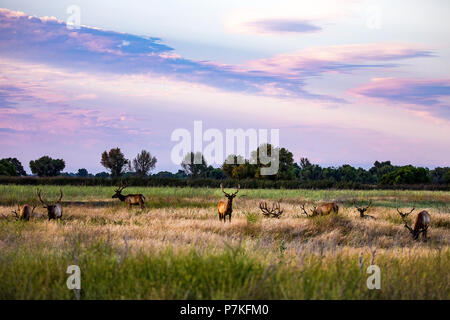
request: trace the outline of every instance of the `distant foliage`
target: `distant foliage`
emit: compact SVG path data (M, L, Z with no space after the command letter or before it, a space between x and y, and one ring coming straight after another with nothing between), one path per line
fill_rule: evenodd
M181 164L181 166L183 170L186 174L187 175L193 178L202 178L206 177L206 175L208 167L203 155L200 151L196 153L191 152L187 154L186 154Z
M429 171L425 168L418 167L418 168L409 165L398 168L393 171L382 176L380 180L380 184L385 185L390 185L411 184L416 184L429 183L430 181Z
M49 177L58 176L65 167L65 163L63 159L53 159L48 156L44 156L34 161L30 161L30 168L32 172L40 177Z
M129 160L126 159L124 155L121 151L120 148L114 148L109 151L110 152L105 151L102 153L101 160L101 164L107 169L111 171L111 175L115 177L117 177L121 175L125 171L126 167L129 163Z
M16 176L18 175L14 167L11 163L11 162L6 159L2 159L1 161L0 159L0 175L5 176Z
M156 157L152 157L150 153L151 152L145 151L147 150L142 150L133 161L133 168L137 175L142 176L146 176L155 168L157 161Z

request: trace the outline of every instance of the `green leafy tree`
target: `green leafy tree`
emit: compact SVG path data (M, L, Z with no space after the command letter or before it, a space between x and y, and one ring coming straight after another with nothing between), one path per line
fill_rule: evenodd
M188 175L193 178L205 177L206 176L207 168L207 164L201 152L200 152L195 153L191 152L186 154L181 164L181 166L184 172Z
M30 168L33 174L36 174L41 177L44 176L58 176L65 167L65 163L63 159L53 159L48 156L44 156L38 159L30 162Z
M142 176L146 176L154 169L157 162L157 161L156 157L152 157L150 153L151 152L145 151L147 150L142 150L133 161L133 166L134 170L138 175Z
M430 180L428 169L420 167L415 167L411 165L400 167L393 171L382 176L380 180L381 184L391 185L406 184L417 184L428 183Z
M233 169L237 167L241 164L245 164L245 159L241 156L240 156L232 154L227 157L222 166L222 170L224 174L228 177L232 177L233 175Z
M82 168L80 169L78 169L78 171L76 175L79 177L88 177L89 175L88 171L86 170L88 169Z
M102 154L101 159L101 163L106 169L110 170L113 177L117 177L121 175L125 170L126 169L129 162L121 151L120 148L114 148L109 151L110 152L104 151Z
M16 176L18 175L14 167L8 159L4 159L0 160L0 175L5 176Z
M27 175L20 161L16 158L7 158L3 160L5 160L9 161L13 166L15 170L16 174L16 175L21 176L25 176Z

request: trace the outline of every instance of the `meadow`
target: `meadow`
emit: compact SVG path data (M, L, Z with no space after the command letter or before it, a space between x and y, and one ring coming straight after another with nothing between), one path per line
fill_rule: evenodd
M216 203L224 197L219 188L162 188L128 187L124 193L143 193L146 198L146 209L129 208L112 197L114 188L95 186L89 187L63 186L63 219L56 221L47 221L45 208L38 207L30 221L16 221L11 211L17 208L17 204L38 204L34 186L0 185L0 299L76 299L76 295L66 287L67 266L75 264L81 268L81 299L450 299L450 192L443 191L349 190L287 190L255 189L241 190L233 204L232 223L219 222ZM416 213L425 209L431 214L431 223L427 242L413 241L396 210L397 205L403 209L417 207L409 219L411 223ZM339 214L309 218L301 213L300 205L330 200L339 201ZM284 212L280 219L264 218L258 207L259 201L280 201ZM381 273L381 289L368 290L366 268L372 264L379 266ZM361 219L352 204L353 199L360 204L373 200L373 205L367 213L377 219ZM58 199L59 186L40 186L46 200Z

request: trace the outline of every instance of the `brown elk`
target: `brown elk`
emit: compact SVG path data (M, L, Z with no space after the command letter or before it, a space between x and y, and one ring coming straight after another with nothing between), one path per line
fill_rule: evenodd
M63 196L63 192L60 188L60 196L58 200L53 204L50 204L42 200L41 193L41 192L37 187L36 192L37 190L37 195L44 208L46 208L48 213L48 220L61 218L62 216L62 210L61 201Z
M13 210L12 213L14 213L17 220L22 220L29 221L30 218L33 214L36 207L37 206L34 206L32 207L26 204L21 207L18 206L17 210Z
M262 212L264 216L273 218L277 218L279 219L283 212L284 211L280 209L280 202L274 203L272 204L272 208L270 209L269 210L266 202L261 202L259 205L259 207Z
M399 210L397 205L397 211L400 215L404 224L405 222L404 227L408 229L412 236L413 240L418 240L420 233L422 233L422 239L427 242L427 231L429 227L431 222L431 218L430 214L426 211L424 210L418 213L414 222L414 224L412 228L409 226L406 219L410 213L411 213L415 210L414 206L408 213L404 213Z
M134 194L122 195L121 192L128 186L126 185L122 185L122 184L115 190L115 194L111 197L113 198L117 198L121 201L127 203L130 209L133 205L139 205L142 209L146 206L144 205L145 197L141 194Z
M321 204L317 206L313 206L313 209L310 209L311 213L312 214L308 214L308 213L305 209L305 204L301 205L301 207L303 211L302 213L306 215L308 217L310 217L318 215L327 215L333 212L336 214L338 213L339 207L335 202L330 202L332 203L327 203Z
M232 205L233 199L237 196L235 195L239 192L240 186L239 184L237 187L237 191L231 194L230 194L224 191L223 186L223 184L220 185L222 191L226 197L228 199L226 200L220 200L218 204L218 210L219 220L223 220L225 223L227 214L229 218L229 222L231 222L232 209Z
M368 215L365 214L366 210L367 212L369 208L370 208L372 204L372 200L370 200L369 204L365 207L361 207L357 206L355 201L353 198L353 204L356 209L357 209L360 214L360 218L364 218L375 219L375 217Z

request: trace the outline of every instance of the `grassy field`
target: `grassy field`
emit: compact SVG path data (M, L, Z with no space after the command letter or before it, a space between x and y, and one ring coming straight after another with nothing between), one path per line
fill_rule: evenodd
M66 287L67 265L77 264L81 270L81 299L450 299L450 192L413 191L293 190L241 190L235 200L232 222L224 224L217 219L216 205L222 195L219 189L163 188L127 188L128 193L143 193L147 199L147 209L127 209L123 203L111 199L114 187L63 187L63 220L47 222L45 209L38 207L35 216L28 222L16 221L10 212L20 203L37 204L34 186L0 186L0 299L74 299L76 295ZM428 210L432 218L428 242L412 241L395 209L397 203L402 208L417 206L411 218L421 209ZM339 215L309 218L301 214L300 203L311 203L336 199L340 204ZM284 213L280 219L266 219L259 213L258 202L280 200ZM379 265L381 272L381 290L368 290L366 268L371 264ZM361 219L351 204L353 199L364 201L373 200L374 206L367 212L377 220ZM58 198L59 187L41 186L44 197L49 200Z

